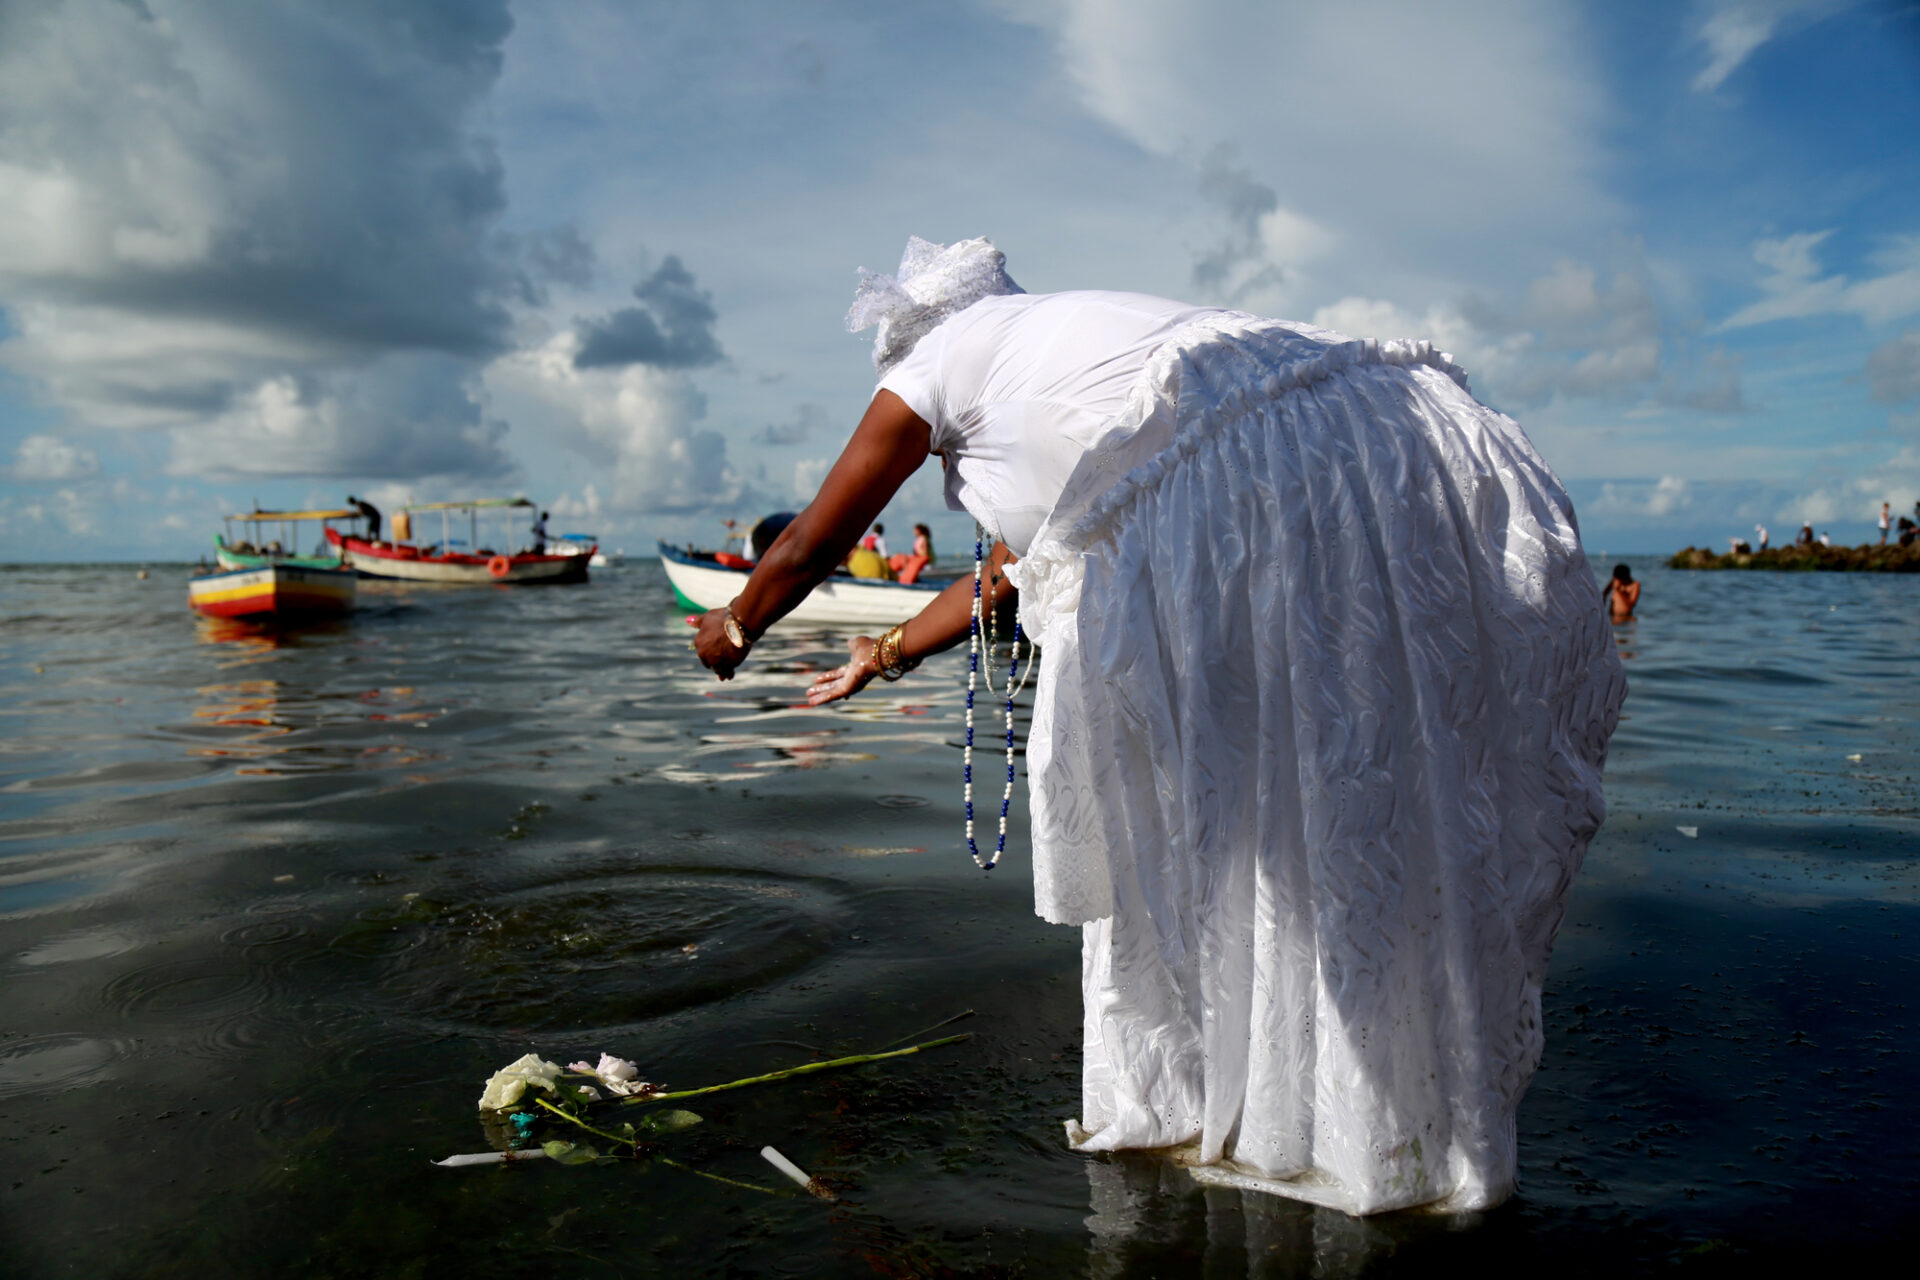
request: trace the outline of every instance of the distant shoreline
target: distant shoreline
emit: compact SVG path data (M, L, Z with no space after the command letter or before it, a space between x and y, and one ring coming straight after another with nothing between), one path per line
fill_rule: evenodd
M1866 544L1855 547L1791 545L1759 551L1718 554L1704 548L1686 547L1667 560L1667 567L1674 569L1869 572L1920 572L1920 541L1907 546Z

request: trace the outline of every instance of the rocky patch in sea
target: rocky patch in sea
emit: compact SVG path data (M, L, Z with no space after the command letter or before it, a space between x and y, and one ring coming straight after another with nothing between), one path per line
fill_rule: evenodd
M1757 551L1745 550L1743 543L1727 554L1718 554L1706 548L1687 547L1667 560L1668 569L1736 569L1798 571L1920 572L1920 539L1901 545L1866 544L1854 547L1827 546L1818 544L1785 546Z

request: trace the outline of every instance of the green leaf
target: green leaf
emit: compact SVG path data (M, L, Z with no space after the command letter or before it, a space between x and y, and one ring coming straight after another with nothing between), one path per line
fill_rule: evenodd
M552 1159L561 1164L572 1165L591 1163L599 1158L599 1152L590 1145L576 1144L561 1140L551 1140L542 1144L542 1150Z
M647 1117L656 1132L668 1133L684 1131L703 1122L702 1117L689 1111L681 1110L670 1110Z

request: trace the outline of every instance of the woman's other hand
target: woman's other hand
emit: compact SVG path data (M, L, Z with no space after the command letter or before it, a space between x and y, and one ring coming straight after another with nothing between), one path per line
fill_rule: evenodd
M708 611L697 620L698 631L694 645L701 662L722 681L730 680L737 667L745 660L746 652L733 644L725 632L727 610L723 608Z
M874 660L875 640L867 636L858 636L849 641L850 659L846 665L820 673L806 692L809 704L816 706L847 698L863 689L879 672Z

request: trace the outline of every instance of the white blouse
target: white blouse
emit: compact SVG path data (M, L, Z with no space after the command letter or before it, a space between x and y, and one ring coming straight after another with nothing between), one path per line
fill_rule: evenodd
M1139 294L1103 291L1076 291L1056 294L998 296L981 300L931 331L878 385L898 395L931 429L931 448L947 456L945 488L949 508L968 512L1021 556L1060 496L1076 465L1125 406L1151 354L1181 326L1219 311Z

